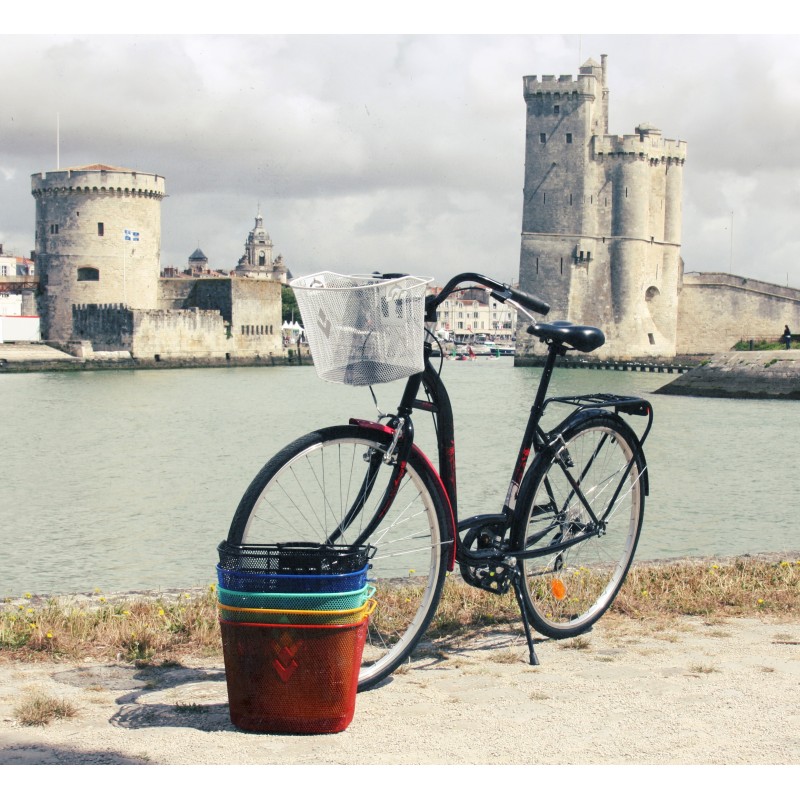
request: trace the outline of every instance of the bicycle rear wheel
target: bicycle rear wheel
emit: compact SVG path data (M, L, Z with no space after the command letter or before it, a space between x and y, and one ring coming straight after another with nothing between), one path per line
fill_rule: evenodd
M521 487L517 508L519 513L512 538L513 549L526 551L568 543L572 539L589 534L589 538L549 554L520 561L524 574L522 592L531 623L537 631L551 638L564 638L585 632L607 610L623 583L634 556L643 520L645 492L642 479L644 463L639 444L633 431L616 415L600 412L589 416L562 431L563 446L539 464L535 464Z
M234 544L293 542L325 543L335 536L337 544L353 544L372 524L393 474L393 468L381 458L391 443L391 434L355 426L337 426L308 434L284 448L265 465L248 488L235 513L227 540ZM427 628L436 609L447 569L451 540L448 518L449 508L436 477L425 458L412 450L406 470L391 506L366 541L377 548L367 577L376 587L377 608L371 619L359 677L359 691L381 682L409 656Z

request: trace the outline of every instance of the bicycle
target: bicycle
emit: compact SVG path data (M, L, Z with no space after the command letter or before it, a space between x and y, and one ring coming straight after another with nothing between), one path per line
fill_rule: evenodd
M539 323L533 314L547 315L550 307L543 300L477 273L456 274L438 293L425 295L427 280L387 273L363 279L324 273L293 281L317 372L328 381L370 386L402 377L406 382L396 412L379 415L378 422L358 419L301 436L270 459L251 482L233 517L228 536L230 544L291 541L375 546L370 580L377 588L378 610L371 621L359 678L359 692L381 682L409 657L435 615L446 575L458 566L465 582L498 595L514 590L524 626L531 664L538 664L530 628L549 638L571 637L587 631L610 606L627 575L641 531L649 481L643 445L653 423L651 403L641 398L603 394L546 398L557 357L571 350L589 354L606 341L598 328L562 322ZM526 330L547 345L547 355L501 511L459 520L453 409L441 374L445 357L434 331L439 305L465 284L482 285L496 300L512 304L532 322ZM428 412L433 420L438 452L438 469L414 442L413 412ZM567 416L547 432L539 424L553 403L560 403ZM622 415L646 416L646 428L639 436ZM346 344L326 353L336 332L345 337ZM358 293L375 292L366 301Z

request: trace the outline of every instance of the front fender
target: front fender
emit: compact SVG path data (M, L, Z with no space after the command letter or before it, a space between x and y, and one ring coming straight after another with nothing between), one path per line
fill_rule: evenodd
M457 527L450 499L438 472L428 457L417 445L412 444L412 453L426 468L432 481L438 492L445 511L446 523L447 530L443 531L442 538L446 549L444 554L448 572L452 572L455 566L456 558ZM361 428L384 433L394 436L394 429L381 423L353 418L350 423Z

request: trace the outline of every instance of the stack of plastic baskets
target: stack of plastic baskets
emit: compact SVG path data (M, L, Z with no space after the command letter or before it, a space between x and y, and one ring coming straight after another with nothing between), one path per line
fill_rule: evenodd
M375 607L374 588L366 582L372 548L298 544L264 545L233 545L225 541L218 546L218 604L231 722L238 728L250 731L281 733L334 733L345 729L353 719L360 666L369 617Z

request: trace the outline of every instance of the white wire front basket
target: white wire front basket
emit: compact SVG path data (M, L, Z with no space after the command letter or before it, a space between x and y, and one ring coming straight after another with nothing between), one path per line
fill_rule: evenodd
M388 279L365 276L348 276L326 271L294 279L291 283L302 317L315 368L319 377L330 382L359 386L391 382L423 371L424 306L426 287L434 279L410 276Z

